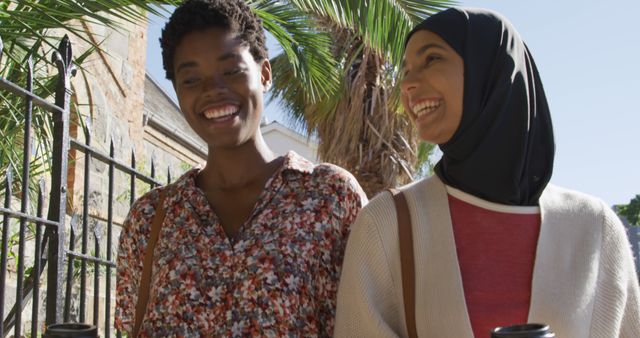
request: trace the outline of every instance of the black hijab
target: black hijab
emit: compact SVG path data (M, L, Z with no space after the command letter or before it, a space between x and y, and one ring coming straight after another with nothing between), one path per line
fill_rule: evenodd
M407 38L407 42L413 33L419 30L428 30L442 37L464 60L464 87L463 112L460 125L450 140L439 145L444 157L436 164L435 173L447 184L481 198L501 204L531 206L536 205L541 194L551 177L555 148L550 112L539 75L531 54L515 29L505 18L495 12L479 9L449 9L430 17L414 28Z

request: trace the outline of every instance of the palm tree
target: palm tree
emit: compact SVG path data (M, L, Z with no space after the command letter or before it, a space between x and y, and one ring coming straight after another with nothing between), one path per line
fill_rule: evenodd
M290 38L281 34L273 34L283 46L299 47L298 51L307 51L304 59L309 63L305 70L291 62L290 52L273 57L274 96L282 100L285 110L294 122L319 139L319 155L322 160L340 165L352 172L370 196L384 189L410 181L423 167L434 146L422 143L418 146L410 123L401 112L396 80L402 57L405 37L413 26L429 15L452 5L450 0L378 0L358 1L336 0L290 0L286 1L255 1L255 8L264 21L267 30L284 26L280 22L272 23L273 18L265 13L298 11L307 23L306 33L318 40L313 44L305 43L305 36ZM327 49L333 59L322 64L316 61L322 57L308 53L318 53ZM311 50L305 50L305 46L313 46Z

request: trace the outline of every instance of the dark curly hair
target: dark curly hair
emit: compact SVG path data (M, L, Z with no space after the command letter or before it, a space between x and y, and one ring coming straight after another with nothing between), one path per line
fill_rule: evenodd
M187 0L175 10L162 31L160 41L162 52L163 64L167 79L173 81L176 75L173 73L175 49L185 35L193 31L217 27L227 29L231 32L237 34L240 39L248 44L250 52L256 61L261 61L268 57L266 45L266 40L261 21L243 0Z

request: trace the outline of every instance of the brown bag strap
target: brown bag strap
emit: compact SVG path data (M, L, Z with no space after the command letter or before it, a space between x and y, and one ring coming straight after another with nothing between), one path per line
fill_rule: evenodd
M403 193L395 189L389 189L393 197L396 209L398 226L399 242L401 264L402 282L403 298L405 317L405 321L409 338L417 338L417 332L415 314L415 273L411 219L410 213L406 199Z
M152 220L149 239L148 240L145 252L143 264L143 268L138 290L138 298L135 312L133 333L132 337L137 337L143 319L145 314L149 297L151 277L153 265L154 251L165 216L165 209L163 206L166 195L167 196L169 188L167 187L161 194L155 209L155 214Z

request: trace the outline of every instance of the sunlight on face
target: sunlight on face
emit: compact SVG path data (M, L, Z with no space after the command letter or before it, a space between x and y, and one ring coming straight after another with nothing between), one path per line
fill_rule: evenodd
M437 144L443 144L450 140L460 124L463 108L464 70L464 63L462 57L454 50L439 36L427 30L423 30L415 32L408 42L405 52L402 71L403 77L401 81L401 95L403 106L416 126L419 138L424 141Z
M239 146L255 139L258 133L263 107L263 95L271 79L271 68L268 60L256 61L249 51L249 47L234 35L221 28L212 28L200 31L194 31L185 35L176 49L174 58L175 88L181 109L187 121L194 130L209 146L226 148Z

